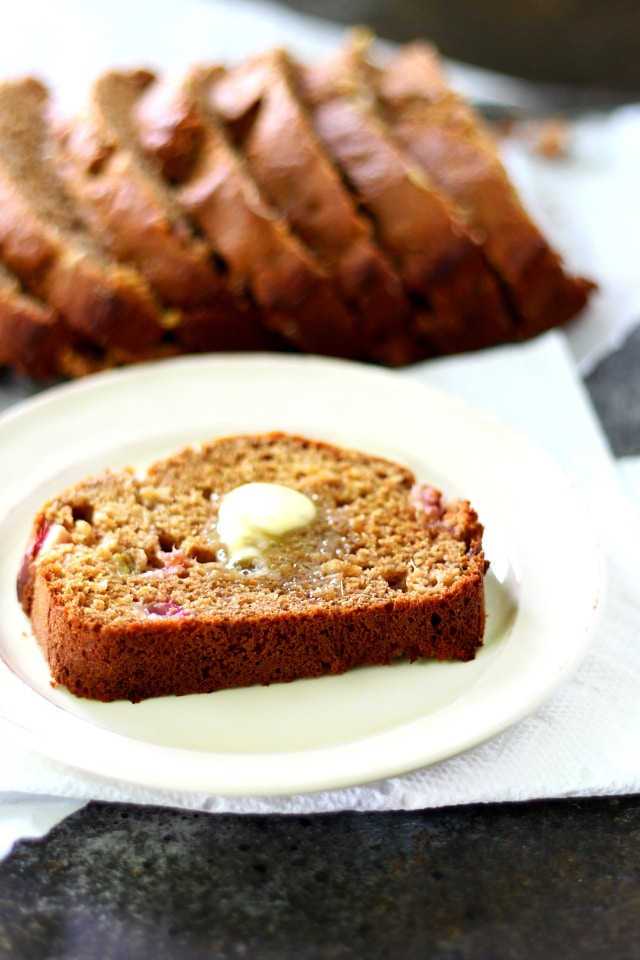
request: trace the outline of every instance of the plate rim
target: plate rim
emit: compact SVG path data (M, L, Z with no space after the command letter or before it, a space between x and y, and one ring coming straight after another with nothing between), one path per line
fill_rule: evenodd
M82 380L56 385L13 406L0 416L0 440L6 431L47 413L69 398L98 397L101 391L149 378L158 383L166 372L175 379L196 368L202 370L262 367L275 372L300 366L374 383L395 384L402 393L442 404L488 429L516 441L516 449L524 449L573 495L570 502L587 526L596 595L590 598L591 612L585 615L571 655L548 683L526 702L512 706L500 719L482 726L452 749L424 750L412 760L406 752L393 763L367 756L353 769L353 742L280 754L207 754L225 767L225 773L192 776L188 793L214 793L227 796L282 796L349 787L399 775L445 760L472 748L513 726L547 700L578 666L588 646L600 614L605 587L605 564L598 538L579 491L550 455L523 434L454 394L432 384L391 371L350 361L311 355L231 354L181 357L95 374ZM51 743L43 732L16 721L0 706L0 713L17 736L37 751L86 773L166 791L175 790L175 772L166 778L138 767L136 763L121 763L107 767L84 753L79 765L67 749ZM143 742L143 754L157 756L157 764L169 763L187 773L199 751ZM94 741L131 745L131 738L115 731L94 729ZM295 774L279 771L276 778L266 770L275 758L287 757L286 766L298 768ZM409 737L419 736L423 717L402 725ZM5 522L7 513L0 479L0 528ZM390 738L388 730L365 738L380 745ZM0 690L6 683L6 671L11 669L2 658L0 662ZM67 713L62 726L82 724L84 719ZM40 696L19 677L18 683ZM322 763L331 765L330 776ZM251 774L242 767L252 766Z

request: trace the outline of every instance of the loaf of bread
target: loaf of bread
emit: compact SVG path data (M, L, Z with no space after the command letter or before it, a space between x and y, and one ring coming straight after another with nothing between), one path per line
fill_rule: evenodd
M471 660L482 643L485 618L483 580L487 565L482 548L482 526L470 504L422 484L404 466L360 452L288 434L274 433L220 438L157 462L141 477L130 470L109 472L81 483L48 502L36 516L18 579L18 595L46 658L55 684L62 684L77 696L106 701L180 695L342 673L355 666L388 664L398 657Z
M463 99L451 91L435 49L425 44L409 45L382 59L368 38L358 33L342 49L314 63L301 63L278 49L227 68L216 64L194 66L175 82L140 69L108 71L95 79L84 110L70 118L40 81L31 77L0 83L0 263L10 279L0 284L0 363L42 379L188 352L236 350L279 350L332 355L397 366L427 358L527 339L576 316L587 302L594 284L570 274L525 209L508 178L489 130Z

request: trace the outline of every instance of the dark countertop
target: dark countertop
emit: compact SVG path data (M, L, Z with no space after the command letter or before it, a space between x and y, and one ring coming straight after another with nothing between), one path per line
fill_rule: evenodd
M42 842L23 841L0 869L0 956L30 960L180 958L251 958L257 960L339 960L347 958L402 960L484 958L618 958L640 958L640 797L623 798L445 809L412 813L359 814L349 813L309 817L241 817L93 804L64 821Z
M374 30L379 36L392 41L405 42L420 37L434 41L445 56L476 66L539 82L575 87L576 92L585 87L624 94L634 100L640 91L640 59L637 54L637 41L640 28L640 5L634 0L564 0L542 3L502 0L397 0L391 4L388 0L281 0L285 5L302 13L334 20L345 25L362 24Z

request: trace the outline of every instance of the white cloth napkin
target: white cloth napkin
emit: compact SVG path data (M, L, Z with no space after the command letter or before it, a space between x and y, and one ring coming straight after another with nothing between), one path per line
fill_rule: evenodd
M607 117L591 119L576 127L570 155L557 161L544 160L519 142L505 146L505 157L528 202L571 265L600 281L601 291L585 315L565 332L554 332L528 344L422 364L397 374L435 384L508 422L542 446L560 463L588 504L606 552L609 582L607 603L594 640L580 668L548 702L515 727L463 755L415 772L362 787L275 799L218 797L158 791L105 780L69 768L17 746L7 725L0 725L0 857L16 837L38 835L89 799L161 804L220 812L297 812L413 809L463 803L636 792L640 789L640 605L636 576L640 527L624 491L579 376L617 344L640 314L640 283L629 237L640 213L636 168L640 146L640 117L631 109ZM92 74L103 63L147 60L157 63L206 55L237 54L280 41L309 53L333 43L341 31L260 4L166 3L56 4L54 19L48 3L22 2L0 40L2 70L37 64L63 86L74 87L63 55L70 22L85 38L74 47L84 55L74 68ZM635 459L625 464L625 481L637 495L638 470ZM157 29L140 35L135 19L148 24L150 16ZM182 29L172 33L177 5ZM20 33L30 41L18 50L15 40ZM571 576L571 557L567 557L567 576ZM38 22L35 34L26 28Z

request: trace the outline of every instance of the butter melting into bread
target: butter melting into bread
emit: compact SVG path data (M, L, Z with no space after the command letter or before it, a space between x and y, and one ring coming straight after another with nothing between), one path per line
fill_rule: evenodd
M317 62L301 63L279 49L227 68L214 64L195 66L174 83L145 70L110 70L96 79L79 116L61 117L61 107L38 80L30 78L0 83L0 363L42 379L180 353L231 350L282 350L340 356L398 366L429 357L477 349L532 337L577 315L587 302L594 284L570 274L525 209L507 175L489 131L467 103L450 89L436 51L425 43L410 44L389 57L379 57L368 39L357 33L345 47Z
M143 477L126 470L89 479L48 502L36 516L18 579L18 594L49 665L53 681L79 696L106 701L204 692L342 673L355 666L388 664L399 657L470 661L482 643L485 617L483 581L487 565L482 548L482 527L471 505L416 482L411 472L398 464L348 449L284 433L219 438L198 448L189 448L151 466Z

